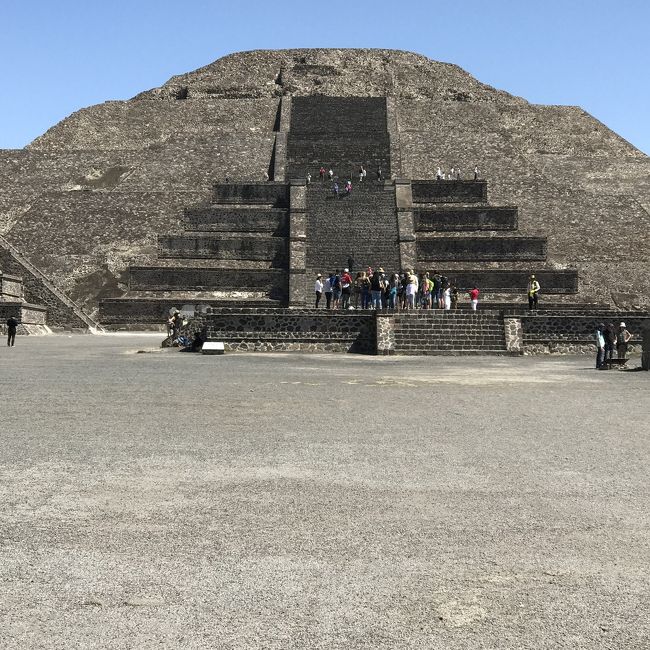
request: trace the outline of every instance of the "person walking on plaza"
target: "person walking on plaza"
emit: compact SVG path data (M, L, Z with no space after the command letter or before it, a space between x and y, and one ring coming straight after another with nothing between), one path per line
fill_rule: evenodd
M602 323L598 325L595 334L595 340L597 349L596 364L596 369L600 369L604 366L605 352L605 325Z
M11 347L15 347L15 340L18 324L17 319L11 316L6 320L7 330L7 346Z
M478 306L478 302L480 291L475 285L472 290L469 293L470 300L471 302L471 306L472 310L476 311Z
M315 283L315 308L318 309L319 303L321 299L324 286L322 280L322 275L319 273L317 276Z
M626 359L627 352L628 348L628 344L632 336L626 328L626 324L623 322L621 322L617 334L617 355L618 359Z
M538 281L536 280L535 275L530 275L527 287L527 293L529 306L529 310L538 309L538 295L541 287Z

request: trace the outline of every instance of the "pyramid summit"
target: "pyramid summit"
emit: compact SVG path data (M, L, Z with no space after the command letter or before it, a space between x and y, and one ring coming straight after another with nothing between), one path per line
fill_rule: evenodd
M381 264L395 270L413 265L423 271L435 264L463 279L476 278L498 301L522 291L521 279L534 270L546 277L547 300L599 303L621 308L639 304L648 293L647 253L650 234L650 159L579 107L536 105L480 82L456 65L432 61L416 53L378 49L294 49L235 53L125 101L111 101L75 112L21 150L0 150L0 232L3 244L0 268L22 277L32 302L58 304L43 284L29 278L28 264L52 285L100 319L118 319L115 305L98 312L101 301L138 299L161 310L170 301L233 301L236 296L258 305L269 299L285 304L309 300L309 281L291 291L291 278L300 255L306 257L300 269L307 279L317 270L325 272L351 257L360 265ZM290 179L316 178L321 164L331 166L344 181L365 164L373 179L379 166L388 182L384 191L355 192L350 202L333 210L320 196L306 192L300 211L291 202ZM453 165L465 182L479 166L482 194L470 197L460 185L445 198L432 183L440 166L448 173ZM356 222L334 236L322 224L348 219L354 213ZM298 240L291 235L292 224L304 213L305 228ZM377 240L362 236L371 223ZM410 233L401 227L411 218Z

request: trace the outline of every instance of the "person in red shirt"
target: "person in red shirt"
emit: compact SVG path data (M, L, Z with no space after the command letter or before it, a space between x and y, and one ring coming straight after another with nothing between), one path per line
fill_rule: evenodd
M480 292L479 290L475 285L472 290L469 293L469 295L471 303L472 310L477 310L479 294Z
M350 305L350 300L352 288L352 278L347 267L341 277L342 303L342 309L349 309Z

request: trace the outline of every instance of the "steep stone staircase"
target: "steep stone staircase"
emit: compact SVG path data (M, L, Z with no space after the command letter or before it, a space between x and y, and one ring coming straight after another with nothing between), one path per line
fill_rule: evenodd
M397 221L394 187L368 183L355 184L350 195L341 194L339 199L331 191L328 185L316 183L309 187L307 209L307 267L312 274L318 271L324 273L348 267L351 259L353 272L371 265L374 269L381 266L387 271L399 271L399 255Z

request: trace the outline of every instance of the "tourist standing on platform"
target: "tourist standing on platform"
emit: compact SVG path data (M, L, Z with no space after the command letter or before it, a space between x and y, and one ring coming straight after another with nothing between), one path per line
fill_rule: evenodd
M334 276L333 285L333 309L340 309L341 293L341 278L339 270L337 269Z
M420 287L420 293L421 297L420 304L422 309L431 309L432 301L433 282L434 281L430 280L428 272L426 272L421 276Z
M442 278L440 274L437 270L433 271L432 281L433 285L432 292L432 297L433 305L436 309L441 307L442 293Z
M605 325L602 323L598 325L595 334L595 339L597 350L596 365L596 369L599 369L603 367L605 358Z
M370 308L371 304L371 283L369 275L365 272L363 272L360 284L361 288L361 308L365 310Z
M349 309L350 305L350 301L352 290L352 278L349 273L349 269L345 268L343 273L341 277L341 286L342 304L341 308L345 310Z
M453 180L455 176L455 169L452 165L449 175L449 180Z
M449 284L450 283L446 283L443 290L443 294L444 310L451 310L451 288Z
M324 182L326 174L326 171L324 167L322 165L319 170L319 177L321 182Z
M471 306L472 310L476 311L478 306L479 297L480 291L475 285L472 290L469 293L470 300L471 302Z
M407 280L406 293L406 309L415 309L416 305L416 298L418 291L418 279L413 269L408 274Z
M459 295L459 291L456 285L452 285L450 293L451 297L451 308L455 310L458 306Z
M322 275L319 273L317 276L315 283L315 308L319 308L319 303L321 299L324 286L322 280Z
M324 290L326 301L326 309L330 310L332 306L333 287L334 279L334 274L330 273L328 278L324 281Z
M461 169L459 168L457 168L456 173L456 180L461 180Z
M398 307L398 293L400 285L400 279L398 273L393 273L390 277L388 285L388 308L395 311Z
M541 287L538 281L536 280L535 275L530 275L527 287L527 293L529 306L529 310L538 309L538 295Z
M11 347L15 347L15 341L18 324L17 319L11 316L6 320L7 330L7 346Z
M382 294L384 287L384 273L383 268L380 267L373 272L370 282L371 288L371 300L373 309L378 310L382 310Z
M626 324L621 321L617 335L617 355L618 359L626 359L627 352L628 348L628 344L632 336L626 328Z
M612 360L617 338L616 337L616 330L614 324L610 322L605 325L605 360Z
M443 173L440 166L438 166L436 173L436 180L440 181L441 179L442 181Z
M355 278L353 286L353 305L355 309L359 309L361 302L362 284L363 273L362 271L358 271Z

